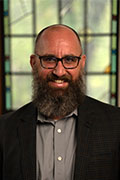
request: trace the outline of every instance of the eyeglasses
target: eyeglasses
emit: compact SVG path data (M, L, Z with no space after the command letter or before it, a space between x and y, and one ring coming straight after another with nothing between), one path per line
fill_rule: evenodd
M40 60L41 66L46 69L53 69L57 67L59 61L61 61L64 68L67 69L73 69L77 67L81 58L81 56L77 57L79 56L65 56L61 58L58 58L54 56L41 56L37 54L35 54Z

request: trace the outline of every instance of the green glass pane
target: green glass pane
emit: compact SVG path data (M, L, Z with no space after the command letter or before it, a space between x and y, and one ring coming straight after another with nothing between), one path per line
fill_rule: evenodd
M19 75L15 76L14 74L12 77L12 92L11 90L12 94L12 108L15 109L19 108L21 106L31 101L32 91L31 84L32 80L31 76L27 75L29 76L21 75L21 76Z
M8 20L8 16L4 17L4 31L5 35L9 34L9 29Z
M6 87L9 88L10 88L11 84L11 79L10 75L6 75L5 77Z
M116 44L117 40L116 42L116 36L112 36L112 49L116 49Z
M116 55L114 54L112 54L112 65L111 70L114 74L116 71Z
M85 38L82 36L80 36L81 43L83 52L84 55L85 52Z
M111 80L111 87L112 85L111 89L113 95L114 94L116 93L116 75L112 75Z
M30 56L33 52L33 38L12 38L11 41L11 68L12 72L17 72L22 71L26 72L31 71L30 62L29 64Z
M10 52L10 41L9 37L5 37L4 40L5 40L4 44L5 42L5 55L8 56L9 56Z
M58 22L58 2L55 0L44 1L36 0L36 16L37 30L36 28L37 33L44 27L45 27L52 24L57 24Z
M113 6L112 5L112 10L113 12L112 11L113 15L117 15L117 1L119 0L112 0Z
M5 62L5 71L6 73L10 72L10 62L11 61L7 60Z
M111 105L115 106L116 104L116 99L117 98L113 97L111 99Z
M32 24L33 26L32 21L32 16L31 13L28 17L27 15L20 20L12 23L11 26L11 34L29 34L33 33L33 29Z
M33 6L32 1L32 0L27 1L29 0L21 0L23 1L15 0L17 1L13 0L10 0L10 5L9 3L10 11L10 17L11 23L17 21L15 20L20 20L27 15L31 14L32 10L32 4Z
M87 42L87 55L86 66L87 72L106 72L106 69L109 67L110 63L110 39L112 38L108 37L88 37Z
M6 109L9 110L11 109L11 96L10 91L7 90L6 93Z
M90 33L110 33L111 31L111 0L89 0L87 1L88 3L88 11L86 15L87 15L87 29L88 29ZM86 2L85 0L84 2Z
M8 0L3 0L4 4L4 11L8 11L8 7L9 3Z
M76 0L74 1L66 1L68 2L64 1L62 3L61 15L62 17L62 23L70 26L80 33L82 33L84 29L84 0Z
M32 20L32 0L27 1L25 0L19 1L11 0L10 7L10 22L11 34L31 34L33 29L32 26L33 25Z
M104 102L109 103L111 102L109 102L110 94L110 84L109 86L110 76L108 75L88 75L86 76L87 90L87 95L88 95L97 99Z
M117 21L113 20L112 23L112 31L113 33L117 33Z

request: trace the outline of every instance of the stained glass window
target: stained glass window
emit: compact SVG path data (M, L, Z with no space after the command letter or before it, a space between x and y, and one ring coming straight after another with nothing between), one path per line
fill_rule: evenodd
M86 70L86 77L87 95L91 96L104 102L114 105L117 103L116 94L117 80L116 82L117 70L117 61L118 57L117 50L118 24L118 0L44 0L4 0L4 24L5 64L5 102L7 111L15 109L30 101L31 99L32 91L31 84L32 80L31 69L29 63L29 58L30 54L32 54L34 46L34 40L37 34L40 30L46 26L53 24L62 23L70 26L78 32L81 39L84 53L87 55Z

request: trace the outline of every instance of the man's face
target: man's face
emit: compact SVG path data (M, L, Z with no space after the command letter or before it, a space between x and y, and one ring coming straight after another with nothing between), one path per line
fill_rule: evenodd
M30 62L33 70L33 100L36 106L40 113L47 117L54 119L59 119L62 117L64 117L69 114L77 108L79 104L81 104L83 100L84 96L84 88L83 71L85 63L85 55L83 55L78 65L75 69L65 69L62 64L59 60L57 67L53 69L46 69L41 66L39 58L32 54ZM38 39L35 50L35 53L41 56L46 56L50 55L54 56L58 58L61 58L65 56L80 56L82 52L81 49L80 44L75 34L69 29L65 27L60 28L59 26L59 28L47 29L47 30L43 32L42 36Z
M46 56L51 55L56 57L61 58L67 55L78 56L80 56L82 52L79 41L78 40L75 34L69 29L65 27L61 27L63 28L51 29L49 29L44 32L38 41L36 45L36 54L40 55L41 56ZM34 66L36 67L38 71L39 77L47 81L49 86L50 87L54 89L66 89L69 85L69 81L67 81L67 79L73 81L77 80L80 74L84 67L85 63L85 57L83 54L82 58L79 63L78 67L74 69L65 69L60 61L58 63L57 67L53 69L46 69L41 66L39 58L34 56L31 56L31 65L34 70Z

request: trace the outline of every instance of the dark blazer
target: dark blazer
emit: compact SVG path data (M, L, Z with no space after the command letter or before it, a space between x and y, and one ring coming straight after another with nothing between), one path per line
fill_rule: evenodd
M74 180L120 180L120 109L100 102L91 98L86 97L84 102L78 109L78 117L76 129L77 141L76 158L75 167L75 171ZM29 103L15 112L11 113L7 115L3 115L0 119L0 180L36 180L36 129L37 113L36 109L33 104L34 103Z

